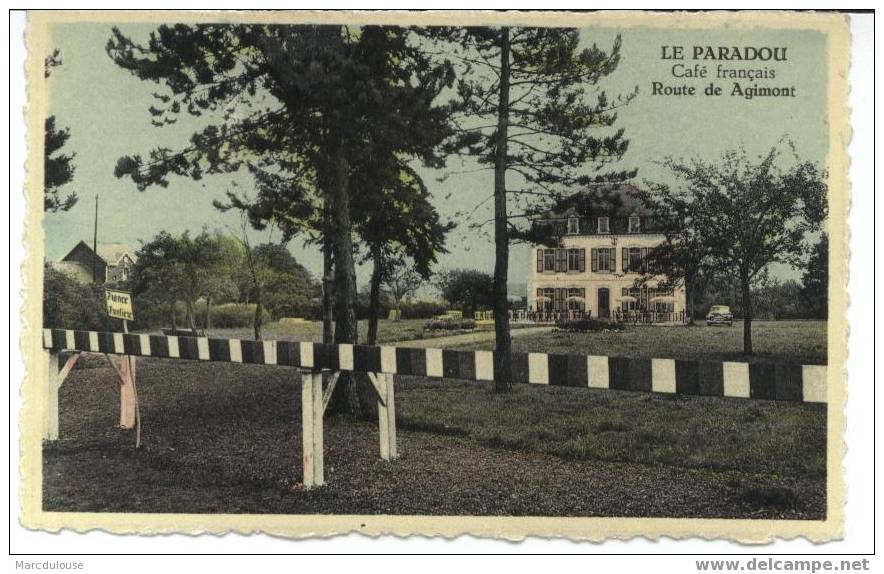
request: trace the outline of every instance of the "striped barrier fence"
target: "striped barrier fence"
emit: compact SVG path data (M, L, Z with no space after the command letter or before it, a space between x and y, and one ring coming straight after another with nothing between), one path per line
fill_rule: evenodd
M48 377L44 438L51 441L58 437L58 390L81 352L134 357L148 357L283 366L302 370L302 403L304 487L323 485L323 416L340 371L367 373L378 395L380 448L382 458L388 460L397 457L393 374L481 381L494 381L494 352L286 341L266 341L49 329L43 329L43 346L49 355L50 372ZM535 353L512 353L512 380L517 383L676 394L826 403L826 366L777 363L714 362L672 359L657 359ZM134 391L134 365L127 370L123 361L112 363L121 379L121 426L131 428L138 396ZM64 362L60 360L61 351L73 353ZM323 389L323 372L331 373Z
M45 329L44 348L57 351L64 350L138 356L285 366L317 370L367 372L484 381L494 381L494 352L439 349L281 341L265 341ZM614 389L619 390L809 402L826 402L826 366L783 363L757 363L638 358L536 353L513 353L511 367L514 382L546 385Z

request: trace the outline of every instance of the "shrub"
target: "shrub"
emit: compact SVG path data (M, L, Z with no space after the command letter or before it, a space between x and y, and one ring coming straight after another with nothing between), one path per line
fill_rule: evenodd
M228 303L212 307L212 326L218 328L241 327L247 327L252 326L256 308L256 304L232 303ZM270 321L270 314L265 310L263 314L263 321L265 324Z
M623 323L617 322L605 322L590 318L583 318L574 320L564 320L557 322L556 326L560 330L568 332L582 332L623 331L624 327Z
M107 317L103 285L82 284L46 264L45 269L43 295L43 323L44 327L103 331L120 330L120 320Z
M437 315L443 314L448 308L447 303L439 301L411 301L402 303L401 308L403 319L429 319Z
M471 330L475 328L476 324L473 319L433 319L426 324L425 328L429 330Z

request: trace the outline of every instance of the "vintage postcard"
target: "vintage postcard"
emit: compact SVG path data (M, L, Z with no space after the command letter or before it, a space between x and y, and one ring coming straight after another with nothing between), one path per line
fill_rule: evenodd
M668 13L634 12L49 12L28 14L28 218L22 427L22 524L33 529L149 533L262 532L295 538L345 533L574 539L697 537L755 542L801 537L820 542L841 538L845 495L842 467L845 393L849 29L843 15L788 12Z

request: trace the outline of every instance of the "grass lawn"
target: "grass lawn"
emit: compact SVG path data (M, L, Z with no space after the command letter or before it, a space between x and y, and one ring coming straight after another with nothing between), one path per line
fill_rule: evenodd
M742 323L736 321L732 327L720 326L710 327L703 324L690 327L680 326L630 326L621 332L571 333L556 331L513 338L513 350L519 352L537 352L655 358L671 358L718 361L781 361L805 364L827 364L827 323L823 321L753 321L753 338L754 354L748 358L742 354ZM459 347L465 349L493 349L493 342L483 342Z
M826 405L704 397L683 397L621 391L516 385L508 394L494 394L491 384L448 380L431 382L401 376L396 398L400 427L469 437L487 446L550 454L570 459L586 459L664 465L702 469L733 470L776 477L824 478L826 470Z
M742 354L742 325L739 321L731 327L697 325L692 327L678 326L628 326L623 332L570 333L553 330L543 333L529 333L513 338L513 351L634 357L742 361L781 361L804 364L827 364L827 323L823 321L755 321L753 325L754 354L748 358ZM398 322L380 320L378 330L379 344L445 337L445 342L439 346L471 350L489 350L494 348L493 326L488 325L471 333L464 333L461 341L457 332L424 330L426 319L405 319ZM263 334L266 339L309 341L321 341L321 323L314 321L282 326L278 321L264 325ZM254 336L250 328L209 329L209 336L250 339ZM359 321L359 336L364 342L367 332L367 321ZM514 329L534 325L514 325Z
M378 343L383 344L399 341L406 341L430 338L445 337L464 332L445 330L424 330L429 319L403 319L399 321L393 321L381 319L378 324ZM263 338L269 340L322 341L322 323L318 321L306 321L302 323L290 323L283 325L276 321L263 326L262 333ZM229 338L254 339L254 332L250 326L240 328L215 328L207 330L209 337ZM359 320L358 325L359 341L366 341L368 328L368 320ZM485 331L493 331L493 324L479 326L474 332Z

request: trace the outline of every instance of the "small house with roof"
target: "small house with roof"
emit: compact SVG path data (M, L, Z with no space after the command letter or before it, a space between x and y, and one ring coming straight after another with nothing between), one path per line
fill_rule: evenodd
M111 283L128 280L131 276L137 258L126 245L118 243L97 243L95 251L86 241L80 241L61 259L53 264L54 268L82 283L91 283L93 279L93 264L95 271L95 282L100 284Z

